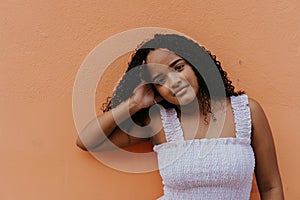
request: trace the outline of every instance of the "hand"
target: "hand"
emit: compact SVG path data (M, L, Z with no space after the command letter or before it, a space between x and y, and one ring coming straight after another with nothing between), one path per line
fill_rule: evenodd
M163 98L159 96L157 97L154 96L154 92L151 84L147 84L143 81L134 91L132 97L131 95L131 99L140 109L149 107L155 104L155 102L159 102L164 99Z

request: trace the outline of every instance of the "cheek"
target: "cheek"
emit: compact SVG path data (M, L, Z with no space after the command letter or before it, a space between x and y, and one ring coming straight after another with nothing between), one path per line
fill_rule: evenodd
M193 72L195 71L190 71L189 73L184 76L188 79L186 79L189 83L195 90L199 90L199 86L198 79L195 73Z
M159 86L157 86L155 87L158 93L162 98L171 103L175 103L173 98L172 93L167 87Z
M197 88L197 93L198 91L200 86L199 85L197 77L195 77L194 85L196 90Z
M161 86L155 86L156 89L160 96L164 97L163 98L167 97L167 95L169 92L168 88Z
M200 90L200 86L199 85L198 80L196 80L194 88L195 92L196 96Z

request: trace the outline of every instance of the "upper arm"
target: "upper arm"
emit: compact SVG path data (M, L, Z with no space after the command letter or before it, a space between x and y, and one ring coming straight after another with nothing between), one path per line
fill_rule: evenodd
M252 139L251 144L253 148L255 155L256 164L255 165L255 173L258 186L259 190L261 194L269 191L276 188L279 199L282 194L282 187L280 175L277 162L275 147L270 126L265 113L259 103L253 99L249 99L249 105L251 113L252 125Z
M150 140L152 141L153 138L156 134L161 128L161 123L159 123L160 119L159 109L157 108L155 109L151 109L151 110L148 117L148 115L142 116L140 115L134 116L139 118L140 119L138 120L133 120L134 124L127 133L119 127L117 126L111 134L102 142L98 144L93 148L83 150L96 151L103 151L114 150L118 148L122 148L130 146L149 141ZM124 126L125 130L129 128L125 128L128 124ZM138 121L142 119L142 122Z

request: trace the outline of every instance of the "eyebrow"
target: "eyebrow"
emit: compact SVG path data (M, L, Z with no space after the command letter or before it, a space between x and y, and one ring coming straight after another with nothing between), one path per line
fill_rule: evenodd
M159 73L152 78L153 81L158 78L158 77L163 75L163 73L159 72L161 73Z
M185 59L179 58L177 59L172 62L170 62L172 63L168 66L172 68L173 66L174 68L174 64L175 65L179 62ZM159 73L152 78L153 81L160 76L164 74L160 72L161 73Z
M181 58L179 58L177 59L170 64L169 66L172 67L178 63L178 62L184 60Z

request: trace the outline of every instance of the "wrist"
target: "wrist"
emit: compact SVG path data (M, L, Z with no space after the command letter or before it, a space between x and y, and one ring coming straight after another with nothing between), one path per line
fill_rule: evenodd
M128 99L128 103L129 111L132 115L133 114L137 112L142 109L142 108L139 103L136 102L134 98L135 97L131 97Z

